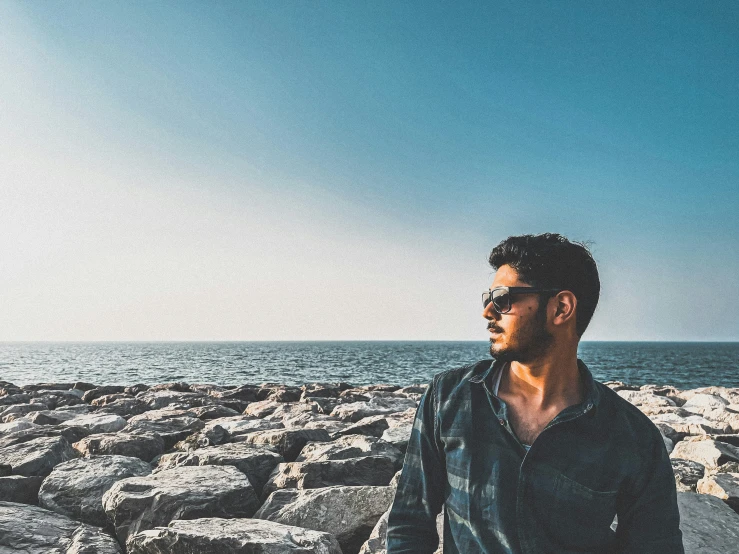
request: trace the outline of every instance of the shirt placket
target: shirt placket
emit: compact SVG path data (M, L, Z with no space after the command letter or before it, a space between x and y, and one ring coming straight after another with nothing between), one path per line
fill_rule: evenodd
M551 421L547 425L532 443L528 451L524 447L512 429L507 414L507 405L503 400L495 396L501 407L498 411L493 404L492 399L493 395L487 385L487 381L482 381L487 398L493 412L498 418L500 424L514 439L519 446L523 456L519 471L516 495L516 526L521 549L526 554L537 554L536 547L527 533L533 529L533 522L524 522L525 515L523 512L524 494L526 483L526 461L531 455L539 438L542 434L558 424L574 420L590 411L594 405L590 399L584 407L576 406L565 409Z

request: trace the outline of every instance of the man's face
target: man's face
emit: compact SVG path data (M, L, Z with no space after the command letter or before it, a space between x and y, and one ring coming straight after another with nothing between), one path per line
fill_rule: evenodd
M512 295L510 311L504 314L496 313L491 302L483 311L483 317L488 320L488 329L490 333L490 353L496 359L506 361L529 362L543 355L552 343L554 337L547 331L546 301L540 302L540 295L536 294ZM520 280L517 272L508 265L503 265L497 271L491 289L498 286L526 287L531 285Z

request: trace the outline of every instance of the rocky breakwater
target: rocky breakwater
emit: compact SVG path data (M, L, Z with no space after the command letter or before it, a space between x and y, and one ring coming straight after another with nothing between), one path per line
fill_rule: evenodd
M315 553L374 554L384 552L387 521L418 401L426 386L308 384L301 387L273 384L230 386L178 383L124 386L98 386L88 383L47 383L19 386L0 380L0 552L84 554L133 553ZM686 552L706 554L734 551L739 541L739 390L716 387L688 390L653 385L638 387L610 381L607 386L643 411L659 427L673 462ZM441 535L442 513L436 521Z

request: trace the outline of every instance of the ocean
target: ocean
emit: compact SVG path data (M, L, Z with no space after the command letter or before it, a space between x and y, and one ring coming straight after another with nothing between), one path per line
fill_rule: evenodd
M150 384L173 381L227 385L248 383L257 384L268 382L298 385L310 382L332 382L343 381L356 385L384 383L402 385L428 382L435 373L489 357L487 341L353 341L327 342L180 342L0 343L0 379L20 385L30 383L84 381L96 384ZM671 385L684 389L715 385L739 388L739 343L677 342L582 342L578 354L599 381L617 380L636 385L650 384Z

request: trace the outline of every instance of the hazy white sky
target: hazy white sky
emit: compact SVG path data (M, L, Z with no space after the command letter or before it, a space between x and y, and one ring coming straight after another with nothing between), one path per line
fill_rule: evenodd
M739 340L739 274L737 130L736 67L719 83L710 76L723 68L732 36L709 15L697 21L716 42L698 67L690 54L690 35L660 81L625 80L621 91L566 87L598 80L603 63L621 78L634 72L632 52L614 52L598 42L553 43L564 81L554 81L547 63L523 67L481 29L472 30L489 50L470 57L474 44L436 49L431 39L446 15L432 9L407 33L404 15L381 9L302 14L266 3L228 4L235 13L167 3L134 5L0 2L0 195L0 340L338 340L342 339L487 340L479 297L493 279L486 255L498 241L514 233L555 231L577 240L593 240L603 286L601 303L585 340ZM485 14L492 29L518 17L536 27L529 14ZM667 94L650 107L632 99L658 89ZM656 31L650 42L654 56L672 41ZM673 13L672 26L679 31L688 19ZM554 13L552 34L569 19ZM532 47L532 37L512 36L524 47ZM341 48L361 32L356 49ZM462 9L461 23L479 19ZM648 48L641 71L650 75ZM669 89L670 79L688 84Z

